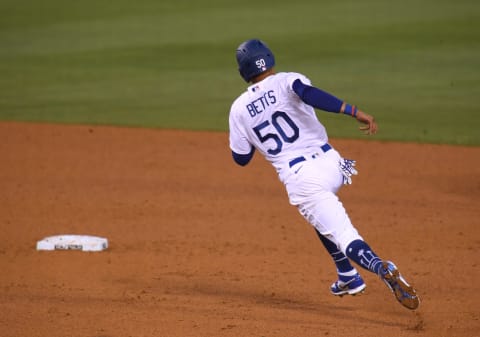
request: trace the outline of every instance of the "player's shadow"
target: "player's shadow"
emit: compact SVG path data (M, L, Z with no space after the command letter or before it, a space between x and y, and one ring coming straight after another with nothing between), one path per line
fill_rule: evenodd
M175 282L175 289L171 289L177 294L198 296L217 297L220 303L234 303L245 306L261 306L283 310L300 311L306 312L332 318L332 320L350 322L353 320L360 320L363 322L381 326L389 326L403 328L408 328L408 324L395 321L398 317L392 318L392 320L384 319L376 319L368 316L369 312L362 308L347 306L339 304L333 305L319 301L304 299L293 298L286 294L277 293L240 286L234 286L229 282L221 283L223 282L208 283L204 281L195 280L181 281L177 279Z

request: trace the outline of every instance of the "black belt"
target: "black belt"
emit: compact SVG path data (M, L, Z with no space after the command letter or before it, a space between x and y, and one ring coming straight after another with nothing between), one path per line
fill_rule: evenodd
M294 165L298 163L306 160L307 159L303 156L301 156L293 159L289 162L289 166L290 168L294 166ZM323 152L326 152L332 149L332 147L327 143L320 147ZM314 159L314 156L313 157Z

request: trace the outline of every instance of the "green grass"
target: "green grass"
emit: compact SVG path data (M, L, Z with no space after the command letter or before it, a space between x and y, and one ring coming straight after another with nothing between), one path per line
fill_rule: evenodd
M245 38L258 37L266 41L277 55L277 70L303 72L316 85L376 116L381 129L377 139L475 145L480 145L478 105L480 96L480 4L477 0L335 1L303 1L151 0L125 1L89 0L70 2L56 0L24 1L2 0L0 4L0 120L125 125L149 127L213 130L228 130L228 110L233 100L245 87L236 69L234 50ZM318 112L332 137L361 137L354 121L344 116Z

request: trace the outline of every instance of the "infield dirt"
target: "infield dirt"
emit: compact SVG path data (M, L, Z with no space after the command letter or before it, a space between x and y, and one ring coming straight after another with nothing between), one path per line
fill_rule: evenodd
M331 139L331 144L346 157L356 159L359 172L352 185L342 189L340 196L356 227L380 256L394 261L407 279L415 286L422 301L419 310L413 312L401 307L379 278L362 270L368 288L363 296L338 298L329 294L329 286L336 277L334 266L312 229L288 202L286 194L272 167L259 155L245 168L237 167L231 159L227 133L214 133L92 126L70 126L2 122L0 126L0 325L1 337L27 337L218 336L478 336L480 328L479 280L480 216L480 148L456 146L379 142L372 138L359 141ZM110 248L100 254L71 251L38 252L35 243L44 237L57 234L85 234L108 237Z

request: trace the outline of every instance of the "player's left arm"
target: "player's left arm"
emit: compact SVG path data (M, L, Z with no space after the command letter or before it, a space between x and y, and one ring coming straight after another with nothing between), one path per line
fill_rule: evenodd
M234 160L238 165L243 166L247 165L251 160L252 159L255 152L255 149L252 145L250 153L246 154L241 154L237 153L232 150L232 156Z
M303 83L299 78L293 82L292 87L293 91L299 96L302 101L314 107L328 112L341 113L349 115L355 118L364 125L359 128L369 135L377 133L378 127L373 117L360 110L356 106L351 105L320 89Z
M231 111L229 117L229 136L230 148L232 157L236 164L243 166L247 165L253 157L255 152L255 147L249 142L245 131L242 126L243 125L239 119L238 115Z

